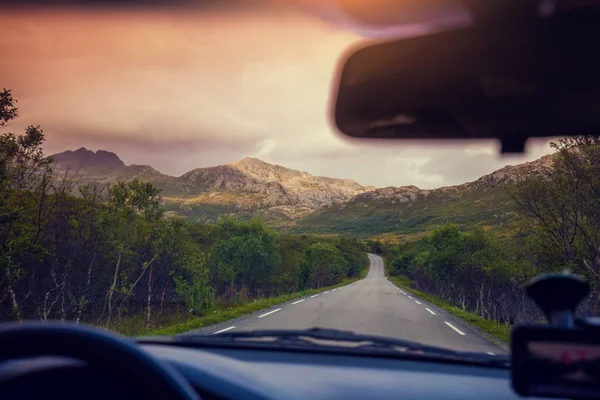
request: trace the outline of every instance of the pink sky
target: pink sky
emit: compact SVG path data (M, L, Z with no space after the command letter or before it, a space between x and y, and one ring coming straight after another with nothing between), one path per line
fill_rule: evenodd
M0 87L12 89L22 116L9 128L15 132L30 124L40 124L47 135L47 153L82 147L114 151L128 164L149 164L164 173L178 175L194 168L226 163L248 156L321 175L355 179L361 183L379 186L414 184L425 188L465 182L505 165L536 158L550 151L544 143L533 144L526 156L500 159L494 143L439 145L412 143L356 143L347 141L331 126L329 112L332 83L341 53L364 39L366 31L355 29L343 19L332 19L332 9L315 9L311 0L301 0L305 11L312 10L310 15L289 11L268 12L264 10L237 12L170 13L108 12L0 13L0 23L3 27L0 69ZM428 28L415 25L403 28L403 34L415 34Z

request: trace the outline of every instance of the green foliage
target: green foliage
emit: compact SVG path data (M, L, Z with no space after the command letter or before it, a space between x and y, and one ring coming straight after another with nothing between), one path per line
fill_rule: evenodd
M534 176L523 179L515 186L512 196L517 209L533 221L528 229L535 239L529 240L538 255L537 264L543 264L550 270L567 268L585 277L590 281L592 288L591 300L584 305L582 311L596 314L600 311L597 299L600 293L600 137L591 135L566 138L551 143L558 153L555 162L551 176Z
M252 296L270 295L276 291L272 284L280 262L280 257L277 240L277 235L256 219L248 222L236 222L232 220L219 221L217 235L227 237L216 242L212 248L210 254L212 277L213 285L230 296L240 292L242 288L249 287Z
M319 288L324 286L328 286L341 280L348 272L348 265L341 252L338 248L331 244L325 243L315 243L306 249L301 265L301 275L302 283L305 288Z
M464 232L457 225L447 224L437 228L430 234L415 242L391 247L387 252L388 270L391 276L406 276L414 282L414 289L433 294L443 301L488 319L509 323L537 316L537 310L523 300L522 286L539 271L530 261L513 253L508 253L493 236L482 230Z
M18 110L15 105L16 101L13 99L11 91L4 88L0 95L0 127L4 127L13 119L17 118L18 114Z

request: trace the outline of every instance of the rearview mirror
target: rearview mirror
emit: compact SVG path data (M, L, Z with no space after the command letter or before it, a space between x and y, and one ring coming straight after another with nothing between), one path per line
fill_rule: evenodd
M595 9L569 13L532 21L531 25L514 27L480 26L365 46L354 51L345 59L338 83L334 114L335 125L346 135L357 138L435 139L500 139L503 152L522 152L527 138L600 133L600 59L597 55L597 45L600 41L600 13Z

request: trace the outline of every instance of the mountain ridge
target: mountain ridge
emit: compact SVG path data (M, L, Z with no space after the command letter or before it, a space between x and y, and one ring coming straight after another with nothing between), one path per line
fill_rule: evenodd
M136 178L150 182L161 190L165 204L170 213L210 223L222 216L261 217L275 225L286 226L293 233L308 233L376 235L391 232L409 233L427 229L432 224L450 221L466 224L473 222L482 226L495 226L508 219L511 214L505 187L516 182L521 176L547 174L551 171L554 154L544 156L536 160L515 165L508 165L470 182L432 189L422 189L414 185L382 187L364 186L353 180L318 176L269 163L254 157L247 157L227 164L193 169L177 177L164 174L148 165L126 165L116 154L102 150L94 152L83 147L74 151L68 151L54 155L57 171L77 171L81 185L94 182L99 183Z
M217 209L212 214L233 214L237 212L246 213L255 210L260 214L271 212L285 218L294 218L336 201L345 201L357 194L375 189L371 186L364 186L352 180L317 176L278 165L269 164L257 158L248 157L232 163L202 168L193 169L177 177L164 174L147 165L125 165L116 154L102 150L95 152L82 147L78 150L59 153L54 155L57 172L74 171L78 176L78 186L93 183L105 183L118 180L129 180L137 178L151 182L162 191L163 197L173 211L182 211L185 215L204 204Z

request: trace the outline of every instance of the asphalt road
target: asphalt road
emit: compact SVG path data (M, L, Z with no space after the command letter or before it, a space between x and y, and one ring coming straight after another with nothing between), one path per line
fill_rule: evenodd
M344 287L324 292L320 294L297 299L279 306L253 314L245 318L216 326L207 333L263 329L305 329L314 327L331 328L353 331L357 333L370 334L406 339L457 350L484 352L505 355L505 351L488 341L466 324L455 319L442 310L415 297L394 285L385 278L382 258L369 253L370 269L366 278Z

